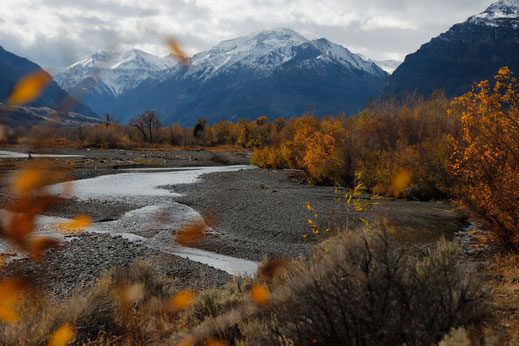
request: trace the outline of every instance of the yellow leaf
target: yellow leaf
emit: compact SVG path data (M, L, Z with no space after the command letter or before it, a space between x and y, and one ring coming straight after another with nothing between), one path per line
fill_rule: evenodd
M182 65L187 66L189 65L189 60L183 50L177 42L177 41L172 38L168 38L170 39L167 39L167 43L172 53L179 61Z
M206 343L207 346L224 346L227 345L220 340L216 338L210 338Z
M195 345L195 341L193 337L189 336L186 337L181 340L181 341L176 344L178 346L193 346Z
M48 346L57 346L66 345L74 340L76 334L74 329L71 325L67 323L62 326L51 335Z
M36 237L36 238L31 239L31 257L35 260L37 261L41 259L45 250L49 248L55 248L60 246L60 242L58 240L51 238Z
M8 104L17 106L32 102L40 96L44 89L52 80L51 76L46 72L42 70L30 73L20 79L15 86L13 91L7 100Z
M7 307L0 306L0 321L2 322L9 323L13 323L17 321L18 320L18 316L16 312L12 309Z
M257 284L252 287L251 292L251 296L253 301L258 304L266 304L270 298L270 294L268 289L265 285L261 284Z
M403 190L407 188L407 187L411 181L411 173L410 171L406 169L402 169L398 174L396 174L392 181L389 191L394 195L392 196L397 197Z
M77 215L76 217L69 222L59 223L58 228L64 232L71 233L75 233L83 229L84 228L89 227L92 223L92 222L91 218L87 215Z
M21 299L23 295L23 289L25 284L22 280L14 278L10 278L0 283L0 306L7 307L15 307Z
M15 176L12 185L14 192L18 194L25 194L33 191L43 186L45 182L45 178L44 173L41 169L35 168L30 168L22 171Z
M168 310L175 312L183 310L187 308L192 305L195 299L195 295L192 291L188 290L179 293L173 296L170 300L168 306Z

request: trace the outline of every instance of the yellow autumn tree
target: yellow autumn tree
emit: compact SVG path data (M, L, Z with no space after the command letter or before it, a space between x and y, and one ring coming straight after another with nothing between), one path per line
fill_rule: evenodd
M454 100L450 105L449 115L461 118L461 135L452 141L455 149L452 158L451 169L458 182L456 192L462 206L474 216L481 220L490 232L492 240L507 250L519 253L519 86L517 80L508 68L504 67L496 74L494 87L486 80L474 86L472 91Z
M341 178L344 168L344 162L341 153L343 141L346 137L345 129L340 119L329 119L321 121L319 130L314 132L311 136L306 139L306 146L303 160L304 164L303 166L314 180L318 182L329 182L337 184L341 182Z

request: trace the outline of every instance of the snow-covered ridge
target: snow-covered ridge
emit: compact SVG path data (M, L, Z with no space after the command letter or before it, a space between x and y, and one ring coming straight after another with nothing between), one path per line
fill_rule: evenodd
M94 79L99 87L104 87L108 89L116 96L134 88L144 80L149 78L156 77L162 72L172 67L177 63L170 57L158 57L136 49L127 52L117 52L99 51L90 56L75 63L68 67L62 72L56 75L55 79L59 85L68 91L72 90L85 80L89 78Z
M299 47L313 47L322 53L313 63L321 61L336 62L348 68L360 69L373 74L380 74L378 67L372 60L367 60L343 47L324 39L310 40L290 29L276 29L256 32L251 34L222 42L210 50L194 55L191 61L192 65L186 75L195 75L204 80L211 78L218 74L230 72L245 67L250 69L259 74L267 74L272 72L283 64L295 58Z
M290 29L275 29L259 31L230 40L223 41L211 49L197 54L190 59L191 63L188 69L180 65L175 66L175 61L169 57L159 57L137 50L121 53L100 51L68 67L56 76L56 80L66 91L81 90L92 90L92 84L99 95L116 97L135 88L146 79L161 81L176 75L180 78L187 77L203 81L235 71L252 71L253 76L264 77L273 74L286 63L297 59L297 63L318 68L324 63L332 63L347 69L361 70L384 79L386 74L374 61L353 53L344 47L331 42L324 38L311 40Z
M509 19L519 19L519 0L501 0L496 2L491 5L483 12L479 14L473 16L468 19L469 23L480 24L485 24L491 26L497 26L501 21Z
M284 62L288 60L293 56L292 47L309 41L306 38L299 34L289 29L280 29L276 30L269 30L257 32L230 40L223 41L211 49L207 51L199 53L193 56L189 74L201 74L204 80L215 74L231 70L235 67L244 66L260 70L268 71Z

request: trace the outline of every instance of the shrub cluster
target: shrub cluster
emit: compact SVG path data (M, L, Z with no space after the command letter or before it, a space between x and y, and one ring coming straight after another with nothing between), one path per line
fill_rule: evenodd
M120 343L177 343L181 341L204 344L212 341L230 344L276 344L283 341L289 344L430 344L439 342L452 328L468 328L486 321L489 317L489 290L470 274L458 266L460 251L457 244L442 241L424 256L412 256L392 242L385 229L369 232L345 232L319 246L314 260L278 261L264 261L256 278L236 279L222 288L213 288L201 292L197 295L175 288L175 283L155 273L151 265L145 262L138 262L129 268L113 270L86 291L80 291L68 299L58 302L43 296L31 296L18 308L19 320L16 324L0 324L0 342L4 344L47 344L50 335L61 326L69 324L75 327L75 342ZM254 298L253 287L260 287L261 299ZM173 303L180 304L180 308L171 309Z
M245 329L246 339L252 344L270 344L280 340L290 340L296 344L312 344L329 345L350 344L357 345L384 344L394 345L409 344L428 345L436 343L453 328L468 327L486 320L489 316L488 291L471 275L458 266L460 251L457 244L442 241L423 257L411 256L391 242L386 231L384 229L371 233L361 233L347 232L334 239L332 244L323 244L326 248L317 254L317 259L309 263L300 263L292 267L286 272L283 284L274 291L272 300L263 313L251 320Z
M399 192L407 196L425 199L445 197L448 193L449 181L448 162L452 149L448 140L449 136L457 136L459 129L458 119L448 116L447 109L448 101L440 92L427 99L414 97L410 97L398 103L393 99L380 100L372 103L357 116L319 119L309 115L290 120L274 140L275 145L256 149L253 155L253 163L261 167L293 168L304 169L311 182L344 185L362 183L371 191L381 194L392 194L391 185L395 177L404 170L410 173L409 189Z

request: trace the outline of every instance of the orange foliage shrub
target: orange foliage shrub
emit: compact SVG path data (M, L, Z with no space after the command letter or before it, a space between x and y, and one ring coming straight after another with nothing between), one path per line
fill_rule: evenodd
M285 142L282 146L282 151L284 158L288 163L289 167L294 168L303 168L308 174L311 181L318 183L330 183L339 184L344 183L343 175L345 171L345 161L342 156L342 149L345 143L347 137L342 118L331 118L320 121L315 116L303 116L303 117L291 120L289 126L293 132L293 137Z
M357 138L360 147L358 162L358 172L361 176L361 181L370 189L377 193L384 194L391 194L391 182L401 170L407 170L410 174L409 186L401 191L402 195L421 199L442 198L447 197L449 182L448 162L452 150L447 139L451 136L456 137L459 130L458 119L447 117L447 99L440 92L427 99L417 98L409 98L398 104L391 100L384 100L370 105L361 113L356 124Z
M461 119L462 131L460 138L452 139L455 149L452 159L451 168L454 175L457 179L456 191L464 208L474 216L480 219L490 232L494 241L508 250L519 252L519 84L506 66L495 77L495 84L492 88L487 80L475 85L473 90L454 100L449 111L451 115Z
M448 163L452 149L447 136L456 136L459 127L457 119L448 117L446 107L448 102L442 93L438 93L428 99L409 98L398 104L392 99L378 101L371 104L357 116L319 119L313 116L306 115L283 124L273 141L274 145L254 150L253 163L261 167L270 168L282 168L287 167L305 170L311 182L353 186L361 182L369 190L378 194L395 195L394 191L391 187L394 180L403 169L409 172L408 186L398 190L398 194L421 199L442 198L447 196L449 181Z
M268 146L261 149L256 149L253 153L251 160L251 164L267 168L288 168L285 158L284 158L282 150L278 148Z

